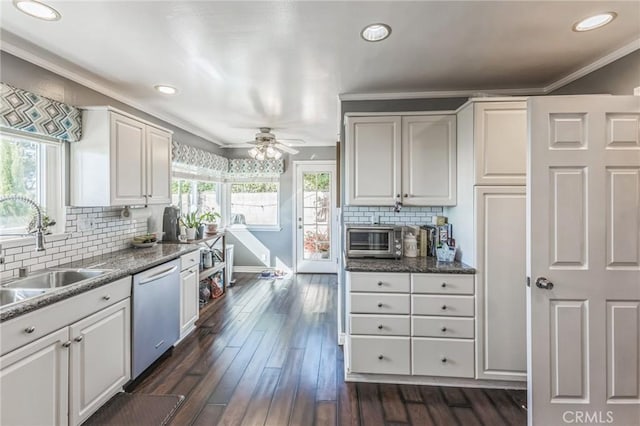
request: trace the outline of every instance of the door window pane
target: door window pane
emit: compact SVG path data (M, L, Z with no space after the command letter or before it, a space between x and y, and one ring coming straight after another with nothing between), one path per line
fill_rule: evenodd
M328 173L303 173L303 229L304 233L303 238L304 243L303 258L306 260L317 260L328 259L332 257L330 251L330 201L331 175Z

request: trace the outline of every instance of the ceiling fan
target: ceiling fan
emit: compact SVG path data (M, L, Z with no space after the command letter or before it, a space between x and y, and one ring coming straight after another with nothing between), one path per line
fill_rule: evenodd
M254 145L248 152L252 159L253 158L260 161L267 159L280 159L282 156L282 152L285 152L294 155L298 153L299 151L289 146L290 143L300 144L305 142L299 139L295 139L277 140L275 135L271 132L271 128L267 127L261 127L259 132L255 134L255 139L246 143Z

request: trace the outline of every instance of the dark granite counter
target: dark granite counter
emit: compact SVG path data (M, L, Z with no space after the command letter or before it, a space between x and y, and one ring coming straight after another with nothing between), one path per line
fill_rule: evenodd
M58 268L81 268L108 269L112 271L90 280L50 290L41 295L27 299L21 302L0 308L0 322L6 321L49 305L59 301L102 286L125 276L134 274L177 258L185 254L199 249L198 245L182 244L159 244L153 247L137 249L133 248L122 250L69 263L59 265ZM37 275L36 271L31 275Z
M348 258L343 259L346 271L359 272L389 272L430 273L474 274L476 274L476 269L457 261L451 262L438 262L435 257L421 257L411 258L403 257L399 259Z

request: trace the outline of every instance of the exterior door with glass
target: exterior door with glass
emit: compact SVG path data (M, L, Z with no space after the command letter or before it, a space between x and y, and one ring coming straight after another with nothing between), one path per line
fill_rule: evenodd
M296 273L337 273L337 233L335 203L335 161L314 161L312 162L294 162L295 179L294 190L296 201L295 228L295 253Z

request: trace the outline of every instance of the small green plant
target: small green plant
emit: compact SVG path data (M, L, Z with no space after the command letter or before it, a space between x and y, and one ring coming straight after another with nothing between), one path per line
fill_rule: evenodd
M44 213L42 215L42 228L43 233L48 234L52 232L48 228L55 225L56 221L48 216ZM31 218L29 223L27 227L27 232L32 233L36 232L37 213L34 213Z
M205 212L200 216L200 220L204 223L208 223L210 224L217 223L217 219L221 218L221 215L217 212L212 209Z
M180 218L180 222L187 228L198 228L201 224L201 216L196 212L190 212L192 213L187 213Z

